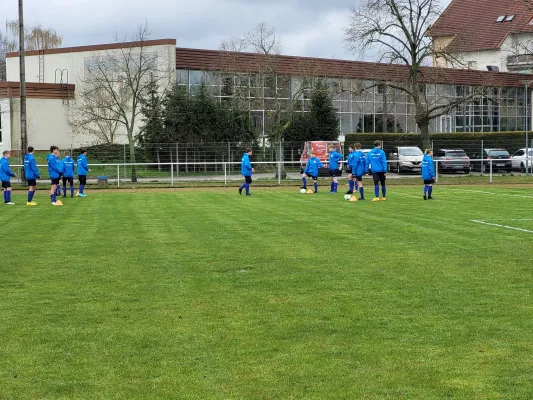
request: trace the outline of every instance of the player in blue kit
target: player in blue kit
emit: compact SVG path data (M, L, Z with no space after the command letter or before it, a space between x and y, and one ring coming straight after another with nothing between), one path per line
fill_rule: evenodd
M68 182L70 186L70 190L71 198L73 198L75 189L74 186L74 161L70 155L70 152L65 152L65 157L62 161L62 169L63 177L62 175L63 191L63 197L66 198L66 183Z
M343 159L343 155L337 152L335 145L330 145L328 149L329 149L328 163L330 177L331 181L330 192L328 192L333 194L337 193L338 185L338 177L342 172L339 168L339 162Z
M40 174L37 167L36 162L34 155L34 149L32 146L28 146L28 151L24 158L24 171L28 186L28 191L27 206L35 206L38 204L32 200L35 194L37 182L36 184L36 179L40 179Z
M318 183L317 181L319 168L323 168L324 166L316 156L315 156L313 151L311 151L309 160L308 160L305 168L302 173L302 180L303 184L302 189L307 189L307 182L306 178L308 177L313 180L314 188L314 193L318 193Z
M357 142L354 146L354 157L352 171L352 176L354 177L355 183L354 187L356 192L359 191L360 196L359 200L364 200L364 189L362 179L362 177L368 173L368 166L366 158L364 153L361 149L361 144Z
M0 177L1 185L4 191L4 203L7 205L15 205L15 203L11 201L11 194L12 190L10 181L11 177L16 177L15 173L11 171L8 160L11 156L11 152L8 150L3 150L3 155L0 159Z
M386 201L386 175L388 170L388 166L385 153L381 148L381 143L378 139L374 143L374 148L368 153L367 158L367 165L371 166L374 183L375 198L371 202ZM382 189L382 199L379 198L379 186L380 182Z
M433 200L432 193L432 186L435 181L435 173L434 164L432 156L433 154L432 150L428 149L425 153L422 163L422 178L424 182L424 186L423 197L424 200Z
M77 164L79 183L80 183L79 190L77 196L80 197L86 197L88 196L84 193L84 189L87 181L87 172L92 171L88 167L87 154L87 150L81 149L81 153L77 158Z
M252 183L252 173L255 172L251 164L250 158L253 152L251 148L247 148L241 160L241 173L245 180L245 182L239 188L239 194L242 194L242 190L245 188L246 196L251 196L250 192L250 186Z
M62 203L56 199L57 188L59 184L59 178L62 171L61 167L61 163L59 159L60 149L56 146L51 146L50 151L51 153L47 156L48 170L51 181L51 187L50 192L51 204L54 206L62 206Z

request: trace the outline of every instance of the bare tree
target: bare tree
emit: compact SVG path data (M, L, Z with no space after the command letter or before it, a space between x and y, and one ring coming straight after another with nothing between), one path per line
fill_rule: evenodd
M354 53L363 54L375 54L380 62L394 66L398 64L405 66L406 72L400 79L392 82L383 77L383 82L379 83L404 93L411 98L415 108L415 117L416 123L421 132L423 142L426 147L430 145L429 130L430 121L442 115L447 114L460 104L468 101L480 93L474 90L467 96L458 98L454 97L447 102L430 103L429 98L425 95L424 84L428 83L428 77L424 75L423 69L430 59L442 59L453 65L461 63L452 53L448 53L445 48L437 48L428 35L432 23L438 18L442 9L438 0L366 0L359 8L352 8L349 26L345 30L345 40L348 46Z
M100 130L96 136L108 141L115 140L120 131L124 132L128 139L131 163L135 163L135 137L143 129L140 125L142 114L141 106L143 98L147 95L150 83L157 79L159 88L163 91L167 90L173 81L175 67L158 61L158 53L145 45L150 33L146 24L139 26L132 39L134 43L125 43L118 51L109 51L102 55L96 55L86 62L84 77L78 86L76 103L69 123L76 129L95 133ZM132 181L137 181L136 168L132 166Z

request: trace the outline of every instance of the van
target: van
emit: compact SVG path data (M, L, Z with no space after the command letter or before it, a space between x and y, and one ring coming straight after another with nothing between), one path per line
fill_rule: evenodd
M336 149L339 153L344 154L343 149L342 143L338 141L306 141L300 158L301 166L302 170L304 169L310 156L311 151L315 153L313 154L324 164L324 168L319 169L319 176L329 176L329 168L328 164L329 154L329 146L334 145ZM342 176L342 169L340 172Z

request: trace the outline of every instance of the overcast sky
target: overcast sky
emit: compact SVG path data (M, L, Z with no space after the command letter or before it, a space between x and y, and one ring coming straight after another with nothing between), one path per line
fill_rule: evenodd
M64 46L90 45L113 42L116 35L131 37L137 25L147 21L151 31L151 39L176 38L178 47L218 49L222 40L242 35L251 30L261 21L276 29L281 39L284 54L326 58L355 59L356 57L347 50L343 42L343 30L348 24L351 6L357 5L361 0L180 0L24 0L26 24L39 24L56 29L64 38ZM0 19L4 31L3 20L18 18L18 0L1 0Z

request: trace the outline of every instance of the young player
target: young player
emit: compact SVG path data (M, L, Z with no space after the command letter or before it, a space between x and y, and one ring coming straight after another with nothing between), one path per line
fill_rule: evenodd
M342 171L339 168L339 161L342 161L343 155L336 151L335 145L331 145L328 147L329 151L329 156L328 160L329 172L331 181L330 192L328 192L333 194L337 193L338 185L338 177Z
M11 201L11 185L10 181L11 177L16 177L15 173L11 171L8 160L11 156L11 152L8 150L4 150L2 158L0 158L0 177L1 185L4 191L4 203L7 205L15 205L15 203Z
M63 191L63 197L66 198L66 183L68 182L70 186L70 190L71 198L75 197L74 196L74 161L70 155L70 152L65 152L65 157L62 161L62 169L63 177L62 175Z
M58 148L58 152L57 156L60 164L61 173L60 171L58 179L61 182L63 175L62 169L63 171L62 163L60 158L61 154L60 155L60 151ZM61 183L59 183L56 188L56 193L55 191L56 197L61 195Z
M348 175L348 182L349 188L346 194L353 194L354 186L354 182L353 178L355 177L353 173L353 165L355 153L354 155L354 149L352 145L350 145L349 148L349 154L346 161L346 171Z
M246 196L251 196L250 191L250 186L252 183L252 173L256 171L253 169L250 160L250 156L251 158L253 152L251 148L247 148L241 160L241 173L245 180L244 184L239 187L239 194L242 194L242 190L245 188Z
M433 154L432 150L427 149L423 158L422 165L422 178L424 182L424 186L423 197L424 200L433 200L432 193L432 186L435 181L435 175L434 164L432 156Z
M36 184L36 179L40 179L40 174L37 167L34 155L34 148L30 145L27 150L28 151L24 158L24 171L28 186L28 193L27 206L36 206L37 202L33 202L33 198L35 194L37 182Z
M79 187L79 191L77 195L79 197L87 197L84 192L84 188L86 184L87 178L87 172L92 171L88 167L87 154L87 150L82 148L80 154L77 159L78 177L80 185Z
M355 181L354 188L355 186L355 191L359 191L360 196L359 200L364 200L364 189L362 180L362 176L368 174L368 167L365 155L361 148L361 144L357 142L354 146L354 158L352 171Z
M368 153L367 160L367 165L371 165L372 172L374 183L375 197L372 202L380 201L379 194L379 185L381 182L382 192L382 196L381 200L384 201L386 200L386 176L388 168L385 152L381 149L381 143L378 139L374 143L374 148Z
M50 146L50 153L47 157L48 166L48 170L51 181L51 187L50 191L51 203L54 206L61 206L62 204L61 202L57 201L56 196L57 191L57 187L59 184L59 177L61 173L61 164L59 158L59 154L60 152L58 146Z
M315 155L313 151L310 152L310 157L302 174L302 180L303 184L302 189L307 189L307 184L306 177L312 178L314 185L314 193L318 193L318 184L317 180L318 176L318 169L325 167Z

